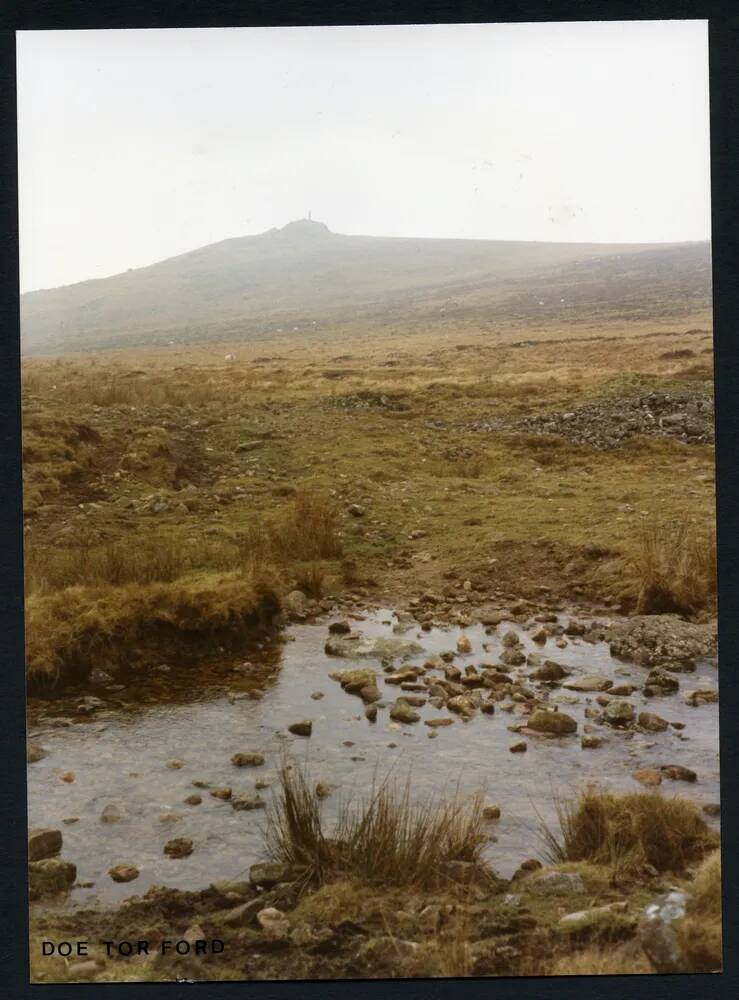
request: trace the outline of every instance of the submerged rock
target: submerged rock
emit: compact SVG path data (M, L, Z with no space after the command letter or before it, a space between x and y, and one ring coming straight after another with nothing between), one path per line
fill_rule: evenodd
M335 637L331 636L325 644L325 651L327 655L343 658L361 658L392 659L415 655L423 652L423 647L415 641L389 637L373 637L363 636Z
M231 758L232 764L239 767L247 767L260 766L264 764L265 758L260 752L242 752L234 754Z

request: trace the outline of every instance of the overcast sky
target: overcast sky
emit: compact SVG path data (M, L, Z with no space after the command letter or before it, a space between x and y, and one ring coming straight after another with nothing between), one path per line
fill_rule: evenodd
M51 287L138 267L224 238L260 232L311 213L337 233L534 240L628 242L708 239L710 231L707 27L704 21L498 25L25 32L18 34L19 153L21 289Z

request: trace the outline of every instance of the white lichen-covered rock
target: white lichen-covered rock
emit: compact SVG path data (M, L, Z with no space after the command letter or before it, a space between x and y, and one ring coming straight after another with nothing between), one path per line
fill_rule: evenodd
M677 973L685 970L685 961L673 923L685 917L687 900L684 892L674 891L658 897L646 907L643 918L639 926L639 939L645 953L658 973Z

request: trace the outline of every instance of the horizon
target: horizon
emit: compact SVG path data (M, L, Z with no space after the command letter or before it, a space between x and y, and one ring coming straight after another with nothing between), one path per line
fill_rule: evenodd
M707 21L648 21L487 24L18 32L17 36L20 290L51 289L122 273L248 233L265 232L278 218L295 219L308 209L346 235L552 243L673 243L711 240Z
M38 293L55 291L76 285L106 280L159 265L221 244L244 239L252 239L282 231L295 223L310 222L326 230L329 235L350 237L362 239L398 240L461 242L478 242L523 244L601 246L606 247L627 246L662 247L685 245L696 243L711 243L710 237L705 239L632 241L537 240L525 240L476 237L394 235L390 236L364 233L347 233L334 230L322 220L305 216L287 221L283 226L274 226L256 233L246 233L217 240L212 243L190 248L170 256L144 264L107 274L86 278L60 285L31 288L21 291L21 297Z

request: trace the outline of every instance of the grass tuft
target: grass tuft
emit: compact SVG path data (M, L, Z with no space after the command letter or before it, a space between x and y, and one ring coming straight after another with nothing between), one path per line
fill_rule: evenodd
M556 833L547 827L543 828L547 856L551 862L584 861L610 866L621 877L638 875L647 864L660 871L680 872L690 863L699 860L717 844L717 837L708 827L695 806L689 801L678 798L667 798L657 793L637 793L622 795L602 793L590 788L577 799L557 803L560 831Z
M426 887L442 885L450 880L445 864L455 861L467 861L482 867L481 848L486 839L480 797L464 801L415 803L411 798L409 780L401 787L387 779L373 786L367 799L357 804L341 803L331 836L325 829L321 803L313 793L312 784L302 768L284 763L279 772L280 789L268 818L267 843L270 854L276 861L308 868L310 881L321 884L334 879L356 878L367 884Z
M716 597L716 549L715 530L697 525L692 521L684 519L668 521L646 520L642 522L637 538L637 545L633 560L639 579L638 613L675 613L690 615L710 604Z

